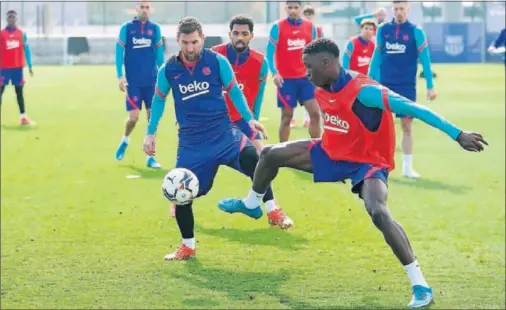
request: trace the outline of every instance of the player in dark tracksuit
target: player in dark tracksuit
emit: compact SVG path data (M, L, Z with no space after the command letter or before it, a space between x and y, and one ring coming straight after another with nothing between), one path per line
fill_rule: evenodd
M374 79L390 89L416 103L416 77L419 59L426 74L427 96L428 100L434 100L436 96L432 76L430 56L426 39L423 30L407 20L407 14L409 10L407 1L393 1L393 7L395 18L390 22L382 24L378 27L376 41L376 49L373 55L369 71L369 75ZM412 169L413 154L412 118L397 114L401 120L403 135L402 139L403 161L403 167L402 174L407 177L412 178L417 178L421 176Z

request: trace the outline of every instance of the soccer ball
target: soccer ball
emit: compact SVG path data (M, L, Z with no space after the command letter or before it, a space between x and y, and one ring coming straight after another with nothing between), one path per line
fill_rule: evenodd
M167 173L167 174L164 178L162 185L162 191L164 195L168 200L177 205L185 205L189 203L198 196L199 188L199 182L195 174L191 171L187 169L183 168L175 168Z

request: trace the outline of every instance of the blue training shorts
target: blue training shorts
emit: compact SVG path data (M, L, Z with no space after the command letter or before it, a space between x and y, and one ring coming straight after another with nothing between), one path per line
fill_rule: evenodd
M314 183L325 182L338 182L350 179L352 183L352 192L359 195L361 198L361 191L364 179L374 178L382 180L386 184L388 184L388 169L369 164L357 163L345 161L338 161L331 159L323 149L321 144L321 140L313 140L308 146L310 150L310 157L312 164Z
M138 87L132 86L128 86L126 93L126 111L138 110L142 110L142 103L143 101L147 110L151 109L152 100L155 92L155 86L154 85L150 86Z
M284 79L282 87L277 89L277 103L279 108L283 108L294 109L297 105L297 101L301 106L307 101L315 98L315 87L313 83L306 77L302 78L294 79Z
M392 91L414 102L416 102L417 98L416 86L415 85L411 86L401 85L383 85ZM394 114L399 118L409 118L409 116L401 115L403 114Z
M234 122L232 123L237 127L238 127L243 134L251 140L261 140L261 136L259 132L257 131L252 130L248 123L243 119L241 119Z
M23 68L10 68L6 69L1 69L1 76L0 85L6 85L11 84L15 86L23 86L25 82L24 79L23 72Z
M199 197L205 195L211 190L215 176L220 165L226 165L246 175L241 169L240 164L240 153L244 148L249 146L253 147L250 140L236 127L226 131L221 135L217 136L213 141L206 141L206 144L194 145L190 145L187 147L179 146L177 153L176 168L185 168L190 170L197 176L199 183Z

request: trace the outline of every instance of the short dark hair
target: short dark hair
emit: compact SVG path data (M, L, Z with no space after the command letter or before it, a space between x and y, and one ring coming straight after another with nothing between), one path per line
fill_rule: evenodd
M406 0L395 0L391 3L395 4L400 3L408 3L408 1Z
M321 38L314 41L313 41L304 48L303 53L304 54L310 55L314 55L320 53L328 53L333 56L337 58L339 57L340 53L339 49L337 45L333 40L326 38Z
M197 31L199 35L203 34L202 26L198 20L196 18L192 17L184 17L179 21L177 29L177 35L180 35L181 33L186 34L190 34L196 31Z
M302 6L302 1L286 1L286 4L292 3L296 3L301 6Z
M251 32L253 32L254 27L254 23L252 18L246 15L241 14L235 16L231 19L229 24L230 30L232 30L234 25L248 25L250 33Z
M308 5L304 7L303 12L304 15L315 15L315 10L312 6Z
M17 15L17 12L14 10L9 10L6 15L8 16L9 15L13 15L11 14Z

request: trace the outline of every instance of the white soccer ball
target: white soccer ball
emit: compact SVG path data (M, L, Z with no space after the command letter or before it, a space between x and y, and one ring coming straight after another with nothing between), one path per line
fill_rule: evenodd
M187 169L183 168L175 168L167 173L167 174L164 178L162 185L162 191L164 195L168 200L177 205L185 205L193 201L197 197L199 190L199 182L195 174L191 171Z

